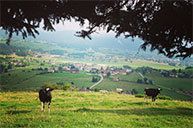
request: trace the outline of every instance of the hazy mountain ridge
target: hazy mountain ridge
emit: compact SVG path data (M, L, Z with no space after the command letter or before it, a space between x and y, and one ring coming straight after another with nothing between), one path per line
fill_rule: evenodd
M69 51L68 49L73 52L79 53L84 52L90 52L87 50L91 49L93 53L94 52L103 53L101 54L116 56L123 56L127 58L134 58L150 60L155 60L159 62L161 60L163 63L163 60L170 61L183 61L182 59L176 58L172 59L172 60L168 58L163 55L157 53L156 51L152 52L148 49L145 52L141 49L139 50L140 45L144 42L142 40L138 38L133 38L135 39L129 38L125 39L124 37L120 36L119 38L115 38L113 34L112 33L108 34L93 34L92 36L92 40L86 39L80 38L82 37L77 37L74 35L76 31L65 31L47 32L40 30L40 34L35 36L37 37L35 38L29 37L23 42L32 42L30 43L36 42L36 44L40 43L40 49L41 49L46 52L46 45L42 48L41 45L45 43L48 47L52 47L52 50L61 50L61 48L64 52L59 51L62 53L66 53L66 50ZM12 41L19 40L19 41L23 41L23 39L21 35L17 36L13 35ZM3 30L0 30L0 36L7 40L7 36ZM193 63L193 59L192 58L189 58L185 59L188 63Z
M34 41L40 42L44 41L48 43L54 43L64 48L71 48L83 51L88 49L90 48L98 52L110 53L114 54L118 52L119 53L125 54L125 56L127 56L126 54L134 56L138 51L139 48L143 41L141 39L137 38L134 39L130 38L125 39L124 37L115 38L113 34L95 34L92 36L92 40L86 39L81 38L74 35L76 33L73 31L63 31L51 32L47 32L41 31L39 36L38 34L35 38L30 37L24 40L29 41L31 41L36 40ZM154 51L154 53L152 53L147 50L147 52L143 52L141 49L140 52L143 55L150 54L151 56L156 55ZM0 33L2 37L6 39L8 37L7 36L4 31L1 30ZM22 36L18 36L14 35L12 40L14 39L23 40Z

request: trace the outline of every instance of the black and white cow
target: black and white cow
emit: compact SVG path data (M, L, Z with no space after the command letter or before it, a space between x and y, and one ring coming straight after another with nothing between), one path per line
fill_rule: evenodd
M46 89L41 89L39 92L39 98L41 102L41 111L43 112L45 108L45 103L48 103L48 112L50 112L50 105L52 97L51 92L53 89L51 88L44 88Z
M144 91L144 98L146 99L149 97L147 96L152 97L152 102L155 102L156 98L157 95L160 94L161 88L155 89L150 88L146 88Z

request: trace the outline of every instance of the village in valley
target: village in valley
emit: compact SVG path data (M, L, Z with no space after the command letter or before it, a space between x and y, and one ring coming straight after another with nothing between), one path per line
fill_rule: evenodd
M139 76L131 81L135 82L137 84L142 84L155 86L159 86L152 76L158 74L160 74L159 78L161 77L164 79L192 79L193 75L189 72L185 72L181 69L176 69L168 70L162 69L164 70L154 68L146 67L140 67L134 68L127 65L116 66L116 65L105 64L85 62L69 61L64 61L59 57L56 55L43 54L41 55L33 55L32 53L32 56L20 57L14 54L11 55L6 57L3 56L0 58L2 62L1 67L1 73L8 73L9 77L11 75L9 72L15 69L19 69L23 72L28 72L39 71L35 74L39 75L52 74L53 72L53 75L57 73L64 74L68 73L75 74L80 74L84 73L93 75L90 79L89 81L94 84L95 83L99 82L103 78L101 77L108 79L112 82L121 82L128 81L124 79L133 75L134 74ZM190 90L185 90L181 88L176 89L172 87L167 87L167 89L184 94L191 96L193 96L193 92ZM78 83L74 83L76 84L76 86L74 85L73 81L71 82L73 87L79 88L79 91L90 91L90 87L87 85L88 86L79 87ZM124 90L125 95L126 94L136 94L138 93L134 87L132 90L128 91L129 90ZM103 91L111 91L109 90L99 86L100 87L93 89L96 91L102 90ZM186 67L187 70L192 68L190 67ZM116 85L117 87L118 88L122 88L120 87Z

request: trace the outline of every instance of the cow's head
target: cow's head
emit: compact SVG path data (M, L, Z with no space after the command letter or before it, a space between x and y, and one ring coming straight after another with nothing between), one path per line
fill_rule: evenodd
M160 91L163 89L159 88L157 89L160 94Z
M47 87L49 88L45 88L46 93L47 92L55 90L52 88Z

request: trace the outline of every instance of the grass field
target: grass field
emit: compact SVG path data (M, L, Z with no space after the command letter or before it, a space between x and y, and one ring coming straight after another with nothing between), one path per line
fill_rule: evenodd
M52 91L53 99L51 105L51 113L47 113L47 107L44 113L40 112L40 102L35 100L37 93L33 92L0 92L0 114L0 127L30 127L38 128L42 127L51 128L56 127L79 128L126 128L133 127L137 128L142 127L149 127L164 128L168 127L183 128L189 128L193 127L193 120L192 116L193 112L193 104L190 102L175 101L161 100L156 100L156 104L148 103L144 102L144 98L135 98L134 96L112 93L107 93L105 94L93 92L67 92L56 90Z

